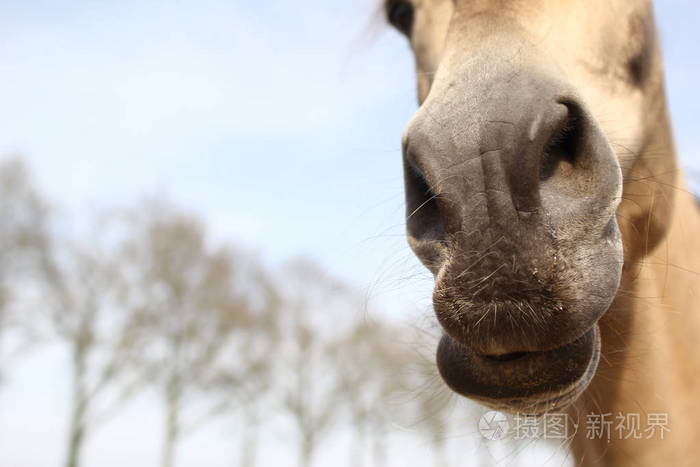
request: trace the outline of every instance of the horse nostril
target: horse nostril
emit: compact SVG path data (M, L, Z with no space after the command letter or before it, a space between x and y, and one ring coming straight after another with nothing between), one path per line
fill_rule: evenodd
M568 110L568 115L554 132L545 147L543 153L540 168L540 181L547 181L556 175L560 175L565 177L571 174L575 167L583 135L580 112L577 105L570 103L564 103Z
M419 241L445 241L445 231L438 203L438 198L430 187L423 173L409 161L405 162L405 174L407 229L410 236Z

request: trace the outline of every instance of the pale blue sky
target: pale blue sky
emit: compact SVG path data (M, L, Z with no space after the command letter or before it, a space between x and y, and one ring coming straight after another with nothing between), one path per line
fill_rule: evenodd
M388 263L408 261L412 272L414 263L402 239L402 202L399 139L404 124L416 107L411 61L404 41L392 32L384 31L375 43L364 30L372 17L375 1L332 2L325 0L246 2L227 0L181 1L148 1L114 2L30 2L0 7L0 27L5 38L0 49L0 153L20 152L28 157L50 195L74 208L123 202L150 192L165 192L182 204L205 213L218 235L235 237L259 248L268 258L279 259L298 253L310 254L358 284L381 281Z
M376 0L177 0L73 1L8 0L0 2L0 154L24 154L49 196L74 211L130 202L150 193L166 193L174 200L205 215L219 239L232 239L255 248L273 264L295 254L309 254L365 290L393 315L428 309L430 281L408 251L403 238L403 204L399 134L416 107L412 60L403 38L387 29L371 42L366 31ZM27 449L39 434L62 433L65 388L56 365L61 357L36 357L16 374L10 389L1 395L10 411L0 415L0 467L38 467L53 465L62 448L62 439L47 439L41 452ZM665 52L671 105L683 164L700 169L700 95L697 90L700 79L700 3L695 0L663 0L656 3ZM117 423L99 438L87 454L93 460L109 455L115 464L100 461L97 467L123 465L132 457L110 451L110 435L138 441L143 435ZM149 466L157 446L138 446L139 459ZM201 466L228 465L224 447L208 449L222 456ZM132 416L147 416L148 410L132 409Z

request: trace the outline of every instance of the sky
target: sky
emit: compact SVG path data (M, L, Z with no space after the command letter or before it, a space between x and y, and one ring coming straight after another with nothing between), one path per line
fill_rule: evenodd
M217 239L246 245L274 265L298 255L309 255L362 290L382 312L397 317L429 312L430 278L409 252L403 237L403 203L400 144L401 131L416 108L412 58L403 38L374 21L375 0L266 0L170 0L76 1L0 0L0 154L25 156L47 196L64 207L66 216L78 216L87 210L135 202L146 195L161 194L205 217ZM54 465L64 440L50 438L64 426L65 386L61 380L62 355L48 350L27 358L0 396L0 467L40 467ZM700 134L696 124L700 109L699 3L695 0L658 0L657 13L667 68L668 93L682 164L700 178ZM102 431L88 452L89 466L151 465L158 448L139 442L144 433L117 421ZM208 447L209 438L199 440L212 457L191 459L192 465L225 466L227 446ZM155 426L148 401L137 401L128 416L143 418L140 427ZM41 449L30 449L38 437L45 440ZM117 436L122 444L109 443Z

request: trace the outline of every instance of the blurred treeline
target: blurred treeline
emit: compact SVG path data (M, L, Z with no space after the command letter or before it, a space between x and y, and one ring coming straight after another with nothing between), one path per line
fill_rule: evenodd
M56 461L66 467L81 466L81 453L95 431L135 397L149 391L161 400L163 436L154 432L153 440L162 440L161 467L176 465L178 443L199 427L219 417L235 418L240 428L231 442L238 457L231 464L253 467L263 445L258 441L265 429L283 427L297 442L299 467L311 466L317 452L334 432L349 433L347 452L337 464L385 466L390 462L389 444L397 431L419 438L433 450L435 466L448 467L446 447L452 425L476 420L451 404L433 372L432 347L415 327L383 319L381 314L368 310L365 295L326 273L321 266L300 258L272 270L251 253L232 244L215 244L201 219L164 201L151 199L131 207L82 217L71 226L39 192L22 160L0 160L0 341L10 335L29 346L58 342L70 356L66 377L70 384L69 416L65 434L65 458ZM0 353L0 388L19 359ZM474 456L474 449L465 449L465 456Z

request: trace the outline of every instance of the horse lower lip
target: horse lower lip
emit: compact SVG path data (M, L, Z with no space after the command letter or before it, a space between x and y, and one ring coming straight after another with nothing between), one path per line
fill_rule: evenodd
M599 326L595 325L580 338L559 348L542 352L532 352L513 354L497 357L479 355L466 347L462 346L448 336L443 337L438 348L437 357L438 368L444 381L457 393L484 402L488 405L508 406L538 397L542 400L550 398L559 400L561 395L569 395L574 387L576 392L588 384L597 366L600 348Z

